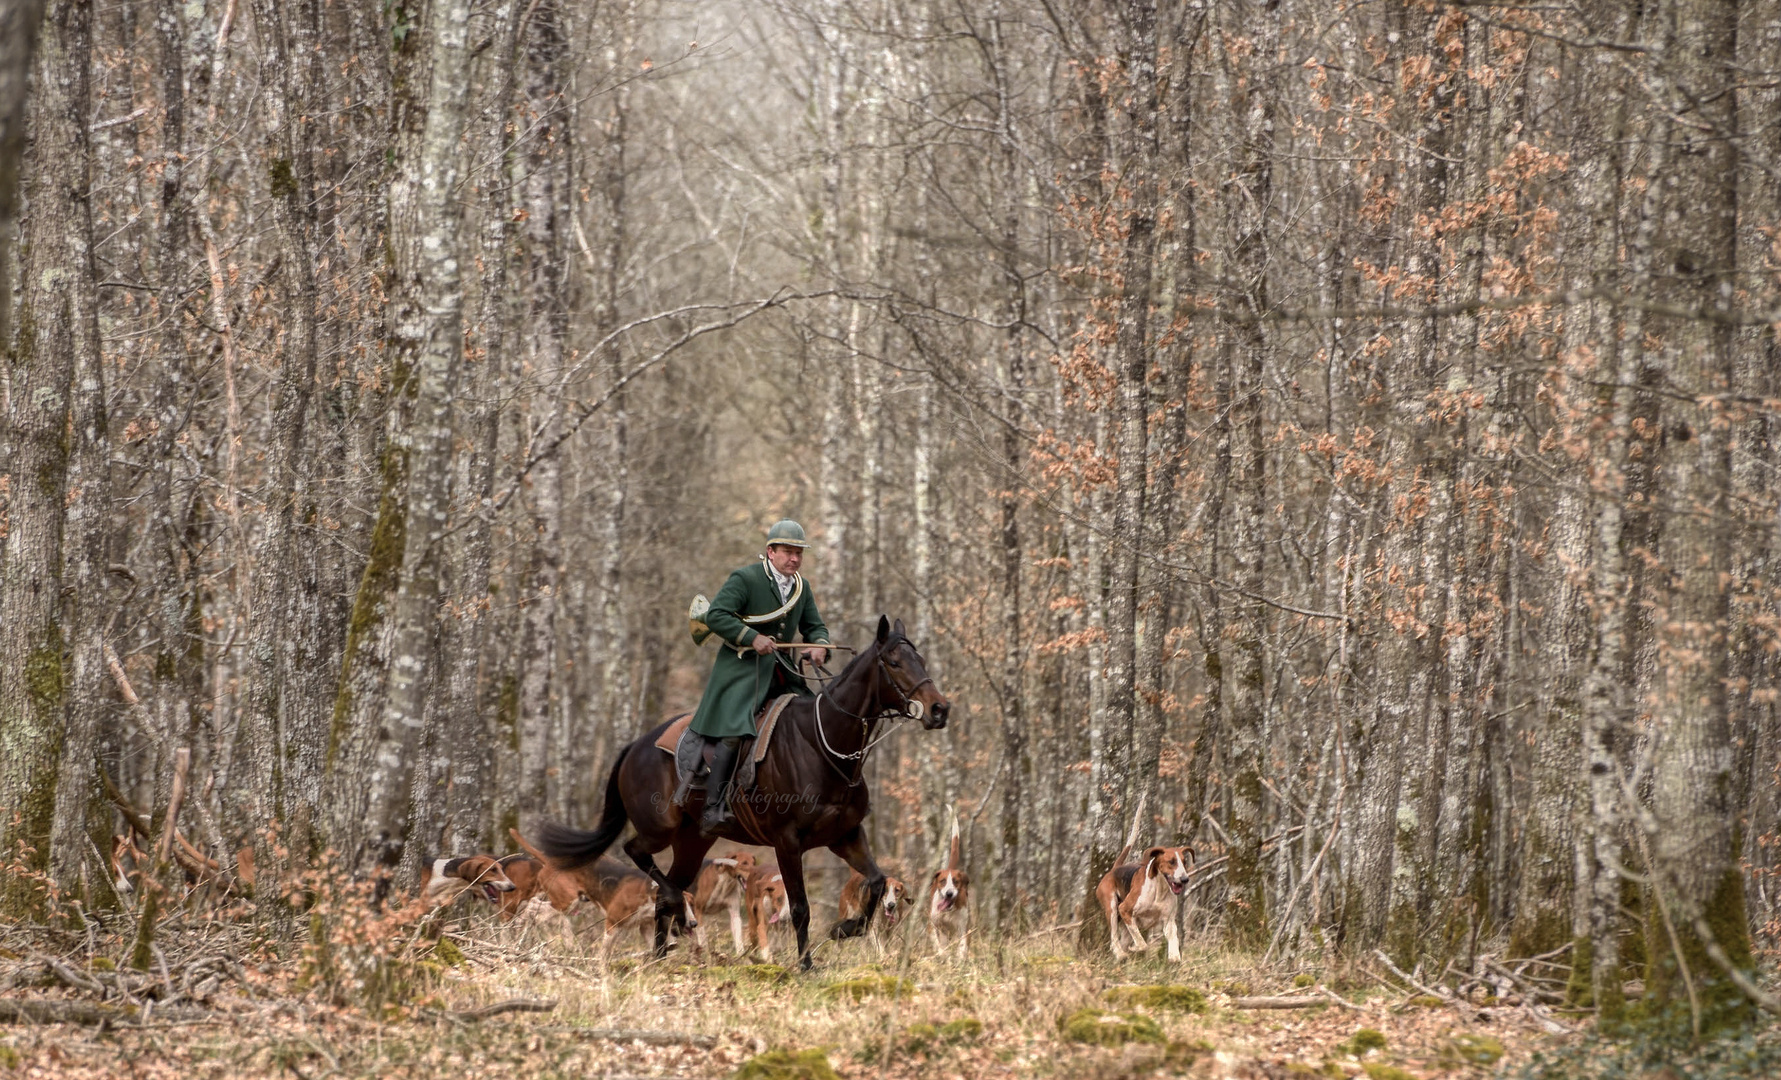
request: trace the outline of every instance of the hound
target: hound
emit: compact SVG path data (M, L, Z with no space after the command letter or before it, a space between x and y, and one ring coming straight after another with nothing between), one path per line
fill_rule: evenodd
M500 904L502 894L512 892L517 888L494 856L476 855L469 857L436 859L422 867L420 899L430 907L441 907L453 901L466 892L473 892L492 904Z
M651 938L658 886L642 872L606 856L570 871L558 870L514 828L509 832L529 856L540 864L538 875L540 892L557 914L567 916L574 914L583 898L601 909L606 925L600 947L602 953L609 953L620 931L632 927L638 928L648 943ZM552 918L539 909L534 915L546 919ZM536 907L539 901L536 896L531 903Z
M900 879L887 876L878 916L867 932L880 959L885 955L884 936L895 929L908 909L908 888ZM856 870L851 873L840 894L838 913L840 923L863 916L867 897L865 877Z
M541 887L541 875L545 865L521 852L501 857L498 861L503 871L514 885L514 889L501 895L498 901L498 916L501 922L511 922L539 891Z
M759 951L763 960L771 962L770 927L791 915L789 901L782 875L776 866L770 865L756 868L748 877L745 889L748 937Z
M1176 914L1196 860L1192 848L1157 846L1147 849L1138 863L1123 863L1133 841L1129 839L1115 860L1116 865L1098 883L1095 892L1098 905L1108 916L1112 952L1117 960L1127 955L1121 937L1129 934L1135 951L1152 948L1144 936L1161 924L1170 962L1181 958Z
M954 947L959 960L965 960L969 922L969 878L961 867L961 839L955 811L952 822L947 866L935 873L930 883L928 907L929 931L936 953L943 952L948 944Z
M756 857L751 853L738 851L728 856L704 861L689 898L692 913L697 925L692 930L695 946L702 951L706 946L704 923L708 914L720 908L728 910L734 953L739 956L745 951L743 910L746 902L746 887L749 876L757 867Z

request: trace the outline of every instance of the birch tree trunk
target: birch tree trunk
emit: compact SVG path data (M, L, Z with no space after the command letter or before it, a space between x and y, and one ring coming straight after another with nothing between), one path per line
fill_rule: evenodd
M461 170L459 142L465 119L469 83L468 0L439 0L429 9L432 61L425 119L415 174L416 281L411 286L420 301L404 336L419 345L412 385L412 426L396 450L409 458L405 499L405 533L398 591L395 600L389 686L367 782L369 812L363 841L353 860L362 872L376 871L382 889L409 841L410 786L432 666L439 601L440 543L448 515L453 399L462 353L461 217L455 198Z

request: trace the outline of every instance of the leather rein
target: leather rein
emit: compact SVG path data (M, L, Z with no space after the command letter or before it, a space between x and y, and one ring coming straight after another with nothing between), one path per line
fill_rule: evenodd
M863 745L857 752L841 753L830 745L823 722L822 711L823 699L828 695L828 687L838 676L817 676L826 684L814 702L815 724L826 763L853 789L863 783L863 764L870 750L901 728L903 722L921 718L923 708L911 696L924 685L934 684L931 676L926 676L906 691L896 681L885 662L885 649L880 649L874 659L878 672L900 699L895 709L883 709L871 714L855 714L831 701L830 707L861 723ZM890 726L874 740L871 736L876 721L895 716L899 722ZM851 777L837 762L854 761ZM919 651L905 638L900 642L909 646L920 660Z

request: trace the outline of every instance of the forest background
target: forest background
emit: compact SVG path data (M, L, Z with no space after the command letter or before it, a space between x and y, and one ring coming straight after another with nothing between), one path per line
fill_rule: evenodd
M837 640L861 644L881 611L903 618L959 710L945 733L900 732L871 761L874 850L916 874L936 863L949 807L964 820L980 925L999 931L1070 923L1142 805L1141 842L1190 842L1202 857L1195 930L1264 956L1387 953L1405 968L1572 949L1571 999L1618 1016L1625 979L1699 1026L1741 1025L1764 994L1751 975L1781 937L1777 687L1777 229L1781 222L1781 2L1580 0L1565 4L1148 0L393 0L383 5L312 0L12 0L0 5L0 533L0 841L13 865L0 887L9 919L113 904L103 859L121 801L161 814L189 751L181 833L208 859L253 847L261 896L318 858L411 881L423 855L489 849L545 816L589 824L614 747L695 698L706 664L680 614L790 514L817 538L806 568Z

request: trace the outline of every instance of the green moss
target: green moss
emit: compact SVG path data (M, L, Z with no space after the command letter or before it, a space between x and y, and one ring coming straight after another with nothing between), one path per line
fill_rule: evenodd
M276 158L271 163L269 169L270 193L274 198L283 199L294 197L298 191L290 159L286 158Z
M1248 982L1234 980L1214 982L1211 987L1215 992L1227 994L1233 997L1250 996L1254 990Z
M794 1050L786 1049L774 1049L756 1056L743 1063L733 1074L734 1080L840 1080L823 1049Z
M1316 977L1308 973L1303 973L1296 976L1293 981L1294 988L1305 988L1313 986L1316 981Z
M1124 1007L1140 1007L1172 1010L1193 1013L1203 1013L1207 1011L1207 1000L1205 994L1196 989L1178 985L1115 986L1104 992L1103 997L1111 1004Z
M433 956L440 962L448 967L456 967L465 963L467 959L462 951L448 938L441 938L435 944L433 950Z
M905 1030L899 1046L903 1053L924 1056L930 1056L957 1045L976 1041L983 1033L983 1023L972 1016L954 1020L942 1025L927 1023L912 1024ZM867 1060L877 1056L874 1052Z
M726 966L716 966L706 969L707 977L721 981L727 979L739 981L743 980L771 984L781 984L790 980L791 972L782 966L768 963L746 965Z
M0 1066L10 1071L18 1068L22 1062L19 1052L10 1045L0 1044Z
M1386 1037L1378 1029L1362 1028L1347 1040L1339 1044L1337 1050L1358 1057L1375 1050L1382 1050L1388 1045Z
M1489 1066L1494 1064L1504 1056L1505 1050L1502 1041L1492 1036L1469 1033L1459 1033L1454 1035L1441 1046L1439 1056L1443 1063L1452 1066L1475 1065Z
M90 962L89 966L91 970L100 971L116 971L116 965L113 961L106 957L94 957Z
M1210 1052L1213 1048L1211 1044L1203 1040L1171 1041L1167 1043L1163 1052L1150 1067L1177 1074L1185 1074L1205 1052Z
M395 595L399 581L407 531L403 499L407 470L406 454L393 445L384 450L382 493L368 557L350 617L325 759L326 766L331 769L348 734L353 711L353 671L361 649L369 647L383 619L388 601Z
M913 996L916 986L912 981L892 976L864 975L834 982L823 988L823 995L834 998L845 998L858 1002L874 997L889 997L903 999Z
M1446 1007L1448 1002L1441 998L1431 995L1416 995L1407 1000L1406 1004L1425 1009L1437 1009Z
M1058 1026L1061 1035L1068 1041L1104 1046L1117 1046L1132 1042L1162 1044L1165 1040L1160 1027L1154 1019L1140 1015L1126 1015L1093 1008L1084 1008L1059 1019Z
M63 664L63 651L58 624L50 622L46 643L28 652L24 667L24 679L28 693L38 709L54 708L61 703L68 685Z
M1373 1080L1418 1080L1415 1076L1404 1069L1382 1063L1370 1062L1362 1065L1366 1075Z
M1663 944L1654 948L1647 969L1647 988L1633 1021L1653 1038L1692 1042L1744 1031L1758 1018L1754 1005L1710 956L1704 943L1687 924L1675 924L1675 945L1671 944L1668 927L1661 925L1662 910L1653 902L1648 917L1654 923L1647 936ZM1754 976L1742 875L1735 867L1727 870L1703 912L1707 927L1733 966ZM1677 965L1679 958L1692 979L1699 1012L1697 1033L1694 1007Z

